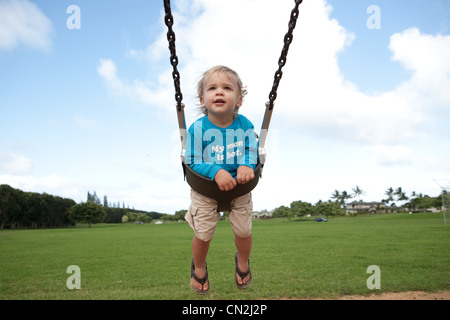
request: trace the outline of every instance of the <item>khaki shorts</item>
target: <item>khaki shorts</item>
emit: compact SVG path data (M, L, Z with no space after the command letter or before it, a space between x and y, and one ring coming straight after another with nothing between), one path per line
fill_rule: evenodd
M220 215L217 211L217 201L211 198L202 195L191 189L191 204L188 211L185 216L185 219L194 231L197 238L203 241L209 241L213 238L217 223L220 219ZM253 205L251 192L233 200L231 204L231 210L229 214L229 218L233 231L237 236L245 238L251 235L252 223L252 215Z

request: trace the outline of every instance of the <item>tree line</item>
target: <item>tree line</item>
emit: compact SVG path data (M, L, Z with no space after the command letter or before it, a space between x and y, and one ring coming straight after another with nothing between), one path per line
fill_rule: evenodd
M148 212L140 210L130 209L128 204L126 208L124 202L120 206L120 201L116 203L109 202L106 194L103 198L103 204L100 200L95 191L91 194L88 190L86 203L82 203L78 205L82 209L80 214L80 208L74 207L71 211L72 219L78 222L92 223L96 223L100 222L109 223L140 222L149 223L153 220L162 218L167 215L165 214L153 211ZM89 207L92 214L88 215L83 211L89 211ZM97 211L93 211L95 207Z
M389 187L383 194L387 197L379 201L387 207L401 209L416 212L425 211L432 208L440 209L444 206L449 207L450 203L450 195L446 190L442 190L440 195L433 197L412 191L409 197L406 191L400 187L395 188ZM358 198L366 193L358 186L352 189L353 193L350 193L345 190L341 192L337 190L334 191L331 198L340 204L342 208L346 208L348 199Z
M104 195L103 200L103 202L101 202L99 197L97 195L95 190L94 193L90 193L90 191L88 191L87 196L87 202L93 202L106 208L111 207L116 208L120 208L125 209L125 202L122 201L122 207L119 200L116 204L116 202L109 202L108 199L107 195ZM127 205L126 209L130 209L129 205Z
M122 218L125 216L129 217L129 222L139 221L146 222L150 222L154 219L159 219L165 216L165 214L154 212L149 212L122 207L110 207L107 203L106 207L100 203L97 196L88 192L88 201L77 204L74 200L51 195L46 193L25 192L21 190L13 188L8 185L4 184L0 186L0 229L28 229L53 228L73 226L78 222L87 223L90 225L93 223L122 223Z
M96 223L113 223L136 222L150 223L154 219L173 221L183 220L187 210L179 210L174 215L131 209L122 202L122 207L119 203L111 205L104 195L103 204L95 193L88 192L87 201L77 204L74 200L51 195L44 193L25 192L5 184L0 186L0 229L43 228L52 228L72 226L78 222L91 224ZM292 202L289 207L281 206L273 210L272 217L281 217L322 216L345 215L348 200L365 194L363 190L358 186L352 189L353 193L335 190L328 201L319 200L315 205L300 200ZM426 211L432 208L440 209L444 206L448 208L450 204L450 193L444 190L440 195L433 197L412 191L410 198L401 187L395 189L391 187L385 191L386 199L381 200L386 206L416 212Z
M310 203L299 200L291 203L289 207L285 206L281 206L275 209L272 215L273 218L278 217L288 217L286 218L309 216L326 216L345 215L345 210L336 202L331 201L325 202L319 200L314 206Z
M321 215L325 216L346 215L347 202L351 199L358 199L366 193L357 185L351 192L335 190L327 202L320 200L315 205L300 200L292 202L289 207L285 206L281 206L273 210L272 217L300 217L308 215L315 216ZM413 212L425 212L433 208L440 209L445 206L447 211L450 206L450 193L445 190L439 195L434 197L413 191L409 197L406 192L400 187L395 188L389 187L384 193L386 197L379 202L383 204L388 208Z
M45 193L41 194L32 192L26 192L13 188L8 185L0 185L0 229L39 228L52 228L69 226L73 224L68 215L69 209L77 203L73 200L51 195Z

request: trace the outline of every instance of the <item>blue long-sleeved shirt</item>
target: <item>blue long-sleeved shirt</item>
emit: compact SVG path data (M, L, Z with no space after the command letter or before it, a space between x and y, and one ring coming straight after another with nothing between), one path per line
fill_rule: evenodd
M245 165L255 169L258 158L258 151L256 138L253 125L245 116L239 115L230 126L226 128L222 128L215 125L205 116L194 122L188 130L185 161L195 171L200 174L213 180L217 172L221 169L228 171L235 179L237 175L237 170L240 166Z

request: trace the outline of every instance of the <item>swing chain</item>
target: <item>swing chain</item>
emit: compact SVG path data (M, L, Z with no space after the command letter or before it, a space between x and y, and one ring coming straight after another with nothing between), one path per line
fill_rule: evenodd
M293 37L293 32L296 26L297 21L299 13L299 7L303 0L295 0L295 6L291 13L289 24L289 28L284 38L284 46L280 57L278 62L279 68L276 72L274 77L274 81L272 89L269 95L269 110L272 110L274 106L274 102L277 97L277 90L281 79L283 74L282 69L285 65L287 61L287 57L290 44L292 43Z
M173 27L174 19L171 10L170 0L164 0L165 14L165 23L168 29L167 35L167 39L169 43L169 48L171 56L170 57L170 61L173 68L172 76L174 81L175 91L175 99L177 103L177 108L178 112L181 112L183 107L182 104L183 94L182 96L180 85L180 74L177 67L178 65L178 58L176 53L175 38L175 34L172 27Z

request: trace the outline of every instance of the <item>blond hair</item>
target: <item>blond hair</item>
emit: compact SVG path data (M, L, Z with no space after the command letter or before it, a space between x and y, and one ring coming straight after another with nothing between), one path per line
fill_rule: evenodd
M204 87L207 82L209 77L213 74L218 73L223 73L227 75L236 81L237 85L238 94L243 100L245 96L248 93L246 88L243 84L237 72L226 66L219 65L211 68L205 72L202 77L199 81L197 85L197 98L200 100L203 96ZM207 115L207 111L206 107L201 106L202 113ZM239 107L236 110L236 117L238 112Z

